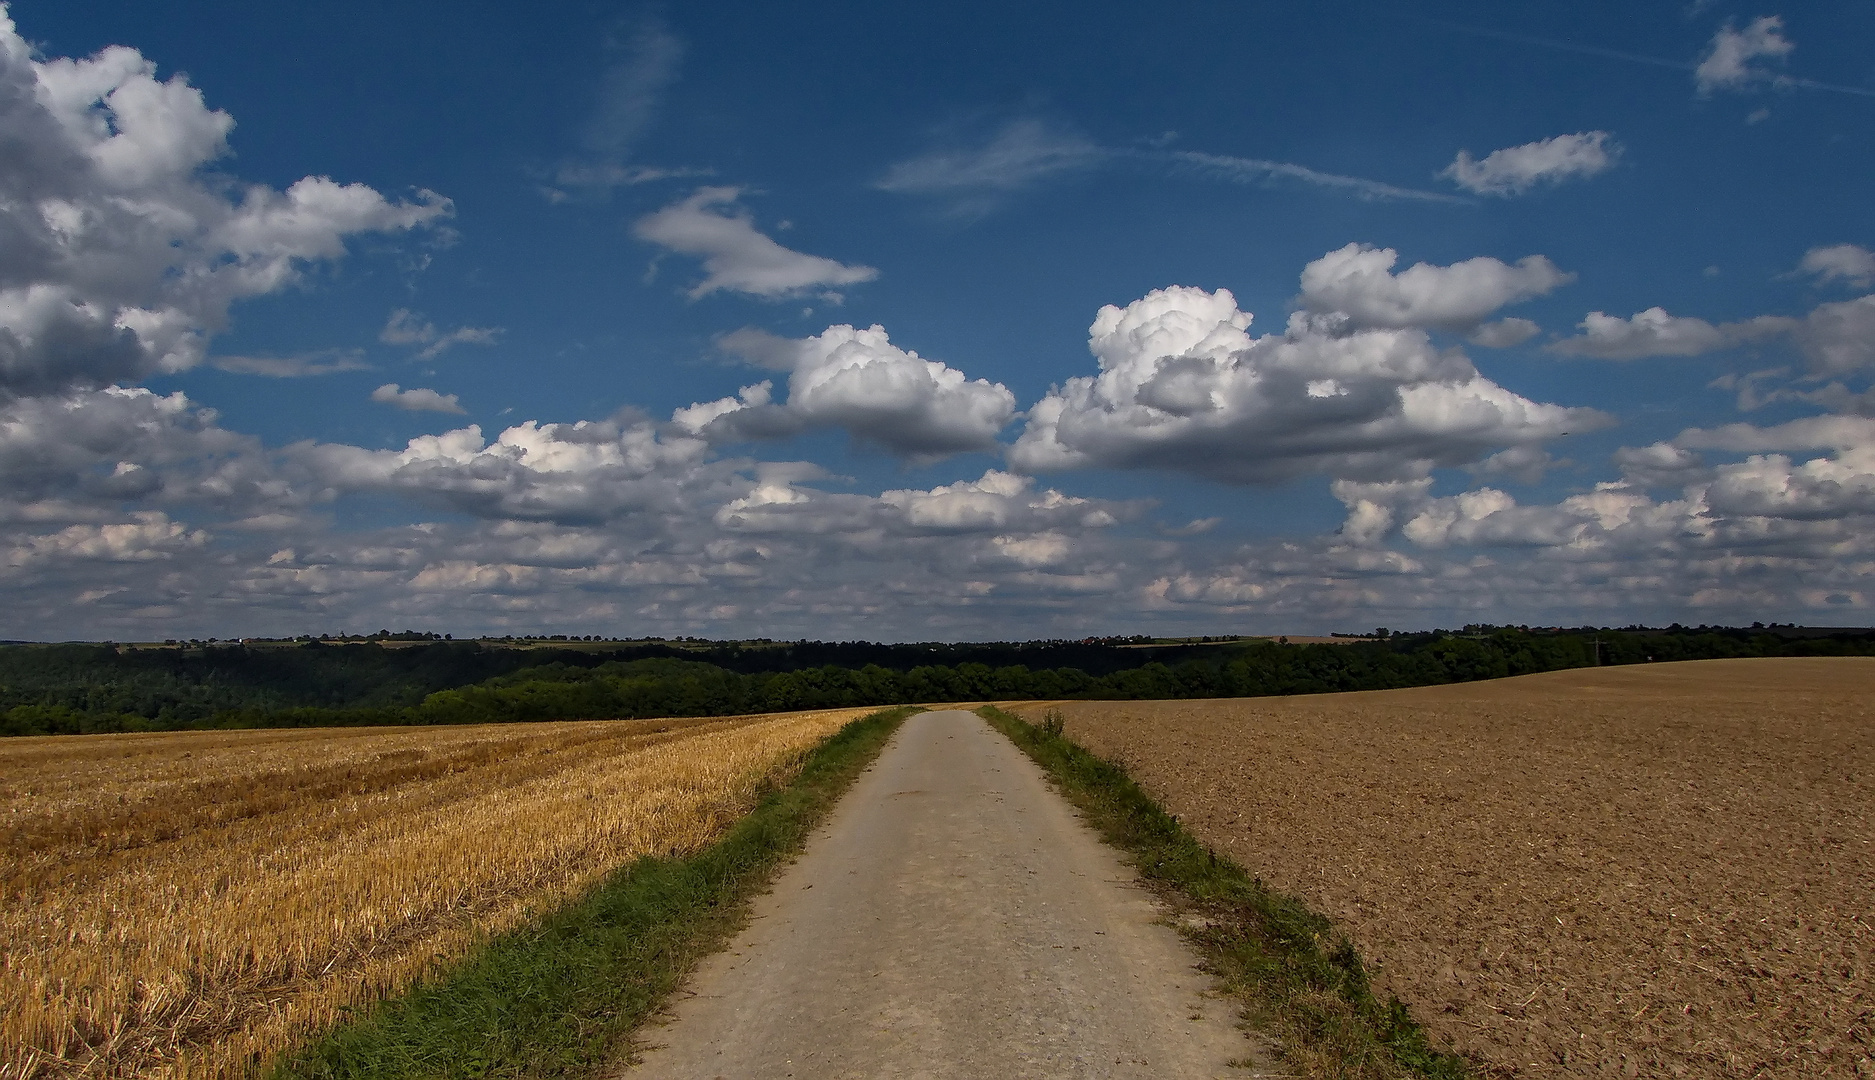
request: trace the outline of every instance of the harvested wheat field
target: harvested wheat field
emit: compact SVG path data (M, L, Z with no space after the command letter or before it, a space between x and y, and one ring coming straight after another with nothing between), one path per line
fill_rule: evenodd
M343 729L31 738L0 740L0 1077L238 1076L303 1035L458 955L480 935L515 925L641 854L690 852L713 841L820 740L866 709L754 717L405 729Z
M1724 660L1559 672L1454 686L1300 697L1198 701L1061 703L1070 738L1126 767L1205 842L1339 922L1357 942L1381 989L1406 1001L1437 1044L1463 1052L1495 1076L1873 1077L1875 1064L1875 659ZM1037 720L1041 705L1016 708Z

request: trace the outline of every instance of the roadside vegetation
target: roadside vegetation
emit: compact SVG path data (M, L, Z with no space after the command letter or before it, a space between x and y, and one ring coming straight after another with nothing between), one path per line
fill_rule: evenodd
M1295 899L1279 893L1195 839L1116 765L1093 755L1064 736L1061 714L1052 709L1038 725L990 705L978 712L1044 768L1095 829L1132 861L1145 881L1172 906L1176 922L1259 1031L1276 1039L1284 1056L1308 1075L1330 1075L1362 1080L1428 1079L1463 1080L1475 1074L1463 1059L1435 1051L1401 1002L1377 998L1355 947L1333 924Z
M860 643L583 643L577 649L442 641L120 649L113 645L0 646L0 734L28 735L190 729L456 724L574 719L729 715L814 708L875 707L915 702L1044 699L1129 700L1265 696L1434 685L1589 666L1723 657L1875 655L1875 633L1792 628L1542 631L1475 626L1459 633L1382 634L1341 644L1293 644L1264 640L1159 645L1129 641L887 645Z
M794 842L851 766L905 710L853 724L860 709L737 718L345 731L257 731L0 742L0 813L10 826L0 842L0 1077L242 1076L311 1034L360 1015L368 1019L350 1035L336 1036L295 1068L310 1076L482 1075L502 1062L543 1062L588 1052L682 964L693 937Z
M684 856L644 856L616 872L574 904L488 941L459 963L275 1063L270 1080L399 1080L403 1078L580 1076L628 1051L630 1038L702 959L722 946L745 923L749 902L804 841L915 706L883 710L848 723L809 754L789 783L775 787L715 844Z

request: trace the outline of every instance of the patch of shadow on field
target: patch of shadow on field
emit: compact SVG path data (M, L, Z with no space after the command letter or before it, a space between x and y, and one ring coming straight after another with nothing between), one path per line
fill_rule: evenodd
M899 723L923 707L903 705L850 722L815 749L793 781L770 793L718 843L688 858L641 857L557 913L491 939L459 964L392 999L376 1004L357 1019L273 1063L267 1074L274 1080L392 1080L449 1076L573 1076L585 1074L614 1053L663 1003L701 959L717 949L745 924L750 903L884 746Z
M1057 710L1038 725L991 705L976 711L1035 760L1108 843L1122 851L1168 908L1168 920L1201 952L1205 966L1243 1006L1245 1023L1269 1038L1286 1061L1308 1075L1367 1080L1425 1079L1464 1080L1477 1074L1465 1058L1431 1049L1424 1032L1400 1001L1377 999L1355 946L1328 919L1309 910L1300 900L1280 894L1199 842L1140 788L1121 766L1096 756L1065 737Z

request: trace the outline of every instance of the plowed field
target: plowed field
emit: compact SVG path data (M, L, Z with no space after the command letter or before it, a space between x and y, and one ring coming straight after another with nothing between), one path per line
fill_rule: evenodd
M1342 924L1376 970L1379 987L1404 999L1439 1044L1464 1052L1494 1076L1875 1077L1875 659L1776 659L1695 662L1561 672L1453 686L1318 696L1200 701L1062 703L1070 738L1121 763L1204 841ZM1042 706L1014 707L1035 720Z
M260 731L0 739L0 1078L133 1076L223 1077L244 1075L299 1038L462 954L475 941L560 902L637 855L692 851L714 840L820 740L866 709L698 720L581 722L444 728Z

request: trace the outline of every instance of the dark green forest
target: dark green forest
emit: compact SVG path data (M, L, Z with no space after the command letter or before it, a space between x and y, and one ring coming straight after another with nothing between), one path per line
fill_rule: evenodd
M1875 655L1875 632L1785 627L1534 631L1507 627L1470 627L1458 632L1402 633L1338 644L1295 644L1257 639L1224 643L1142 644L1132 641L888 645L865 643L622 643L582 648L447 641L189 645L173 648L123 648L110 644L0 645L0 734L16 735L261 727L489 723L568 719L722 715L807 708L1026 698L1147 699L1257 696L1394 688L1475 680L1569 668L1732 657Z

